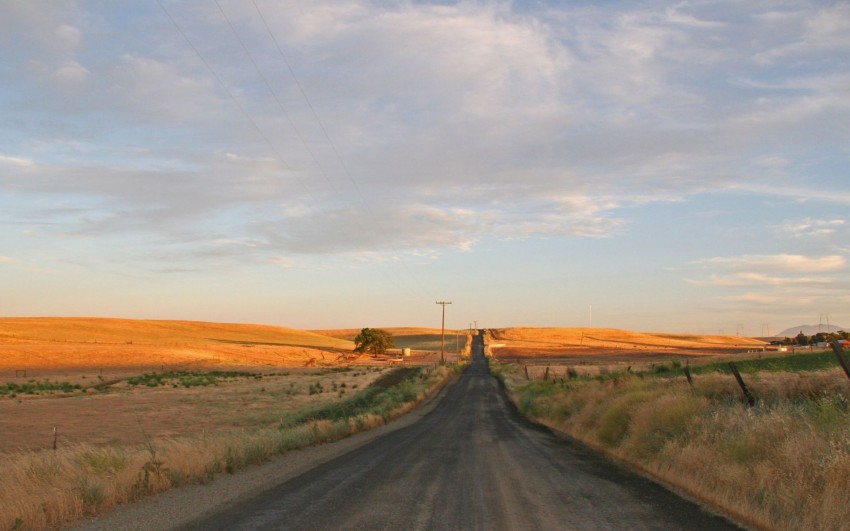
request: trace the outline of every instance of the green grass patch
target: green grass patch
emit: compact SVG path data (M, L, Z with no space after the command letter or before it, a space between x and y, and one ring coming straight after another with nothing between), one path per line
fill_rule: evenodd
M139 386L156 387L170 384L175 387L184 387L188 388L215 385L222 381L227 381L239 378L246 378L261 379L263 375L237 371L213 371L209 372L187 371L171 371L160 373L148 373L127 379L128 384L135 386Z
M825 370L834 368L838 366L837 358L832 351L799 353L782 356L733 360L741 373L774 372L792 372ZM692 366L690 371L694 374L703 374L717 372L732 374L727 361L719 361L700 366Z
M31 380L25 383L8 383L4 385L0 385L0 396L15 396L19 394L28 394L35 395L56 392L62 392L69 393L83 388L80 385L67 382L52 382L48 380L41 381Z
M420 392L424 392L425 386L420 376L424 371L418 367L406 367L393 370L381 376L365 389L344 400L320 405L293 413L284 418L280 425L281 429L289 428L312 421L321 420L339 421L367 414L376 414L388 418L390 412L408 402L415 400Z

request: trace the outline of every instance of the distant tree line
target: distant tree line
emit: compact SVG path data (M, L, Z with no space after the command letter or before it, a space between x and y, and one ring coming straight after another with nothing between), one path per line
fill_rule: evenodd
M830 343L837 340L850 340L850 332L843 331L831 332L820 332L811 336L807 336L801 330L798 335L792 338L788 337L781 341L781 344L786 345L795 345L802 346L815 345L819 343Z

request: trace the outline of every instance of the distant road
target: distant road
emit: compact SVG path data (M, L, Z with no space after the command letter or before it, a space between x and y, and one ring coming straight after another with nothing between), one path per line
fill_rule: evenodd
M274 529L364 530L369 529L415 530L420 529L542 530L565 529L738 529L726 520L704 512L696 505L578 445L563 440L523 419L507 401L488 369L479 335L473 343L473 362L433 411L416 423L386 435L273 488L252 499L199 520L184 528L195 530Z

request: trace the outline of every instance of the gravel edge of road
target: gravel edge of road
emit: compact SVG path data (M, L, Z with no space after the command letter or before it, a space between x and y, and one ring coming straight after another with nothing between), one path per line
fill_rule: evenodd
M118 506L96 517L78 522L70 528L77 531L113 531L118 530L135 531L168 530L178 528L223 508L240 502L287 481L317 466L358 448L383 435L413 424L433 410L445 395L447 388L457 381L457 376L453 375L430 394L427 398L411 411L379 427L333 442L291 451L275 457L266 463L249 467L231 475L219 475L210 483L203 485L190 485L172 489L131 504Z

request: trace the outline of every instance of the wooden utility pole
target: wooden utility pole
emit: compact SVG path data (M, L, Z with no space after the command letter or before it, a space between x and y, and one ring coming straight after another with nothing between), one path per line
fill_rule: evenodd
M444 353L445 349L445 306L453 303L450 301L438 301L435 303L442 306L442 317L441 340L441 364L445 363Z

